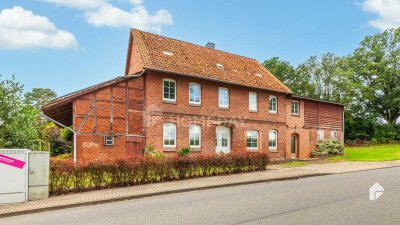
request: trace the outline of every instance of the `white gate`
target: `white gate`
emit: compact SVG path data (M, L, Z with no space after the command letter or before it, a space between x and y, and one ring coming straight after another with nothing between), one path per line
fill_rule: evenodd
M13 150L4 150L0 149L0 204L14 203L23 202L27 201L28 197L28 162L28 154L30 150L23 149Z

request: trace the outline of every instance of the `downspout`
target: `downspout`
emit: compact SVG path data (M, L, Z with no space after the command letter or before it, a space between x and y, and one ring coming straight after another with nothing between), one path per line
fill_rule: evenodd
M73 151L74 149L73 158L73 162L75 163L77 162L76 151L76 131L75 131L69 127L47 116L42 112L41 115L42 116L45 118L58 125L69 130L69 131L73 132Z

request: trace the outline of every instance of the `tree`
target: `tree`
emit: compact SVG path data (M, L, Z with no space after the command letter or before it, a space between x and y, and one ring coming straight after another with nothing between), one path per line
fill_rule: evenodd
M33 88L31 92L28 92L24 95L25 99L25 103L35 107L38 109L45 104L51 100L57 97L57 95L53 90L46 88Z
M301 91L301 95L308 97L330 101L333 101L341 103L347 103L354 99L354 96L356 92L350 74L348 72L348 61L346 57L338 57L331 53L326 53L320 56L313 56L297 67L298 76L303 77L305 83Z
M374 35L365 37L353 54L350 58L351 67L354 78L359 85L360 91L363 95L363 102L369 110L376 113L390 124L395 124L398 120L400 116L400 28L395 29L390 29Z
M23 85L16 81L14 75L11 79L1 80L0 83L0 118L2 122L0 126L0 147L13 148L31 148L38 138L37 127L37 123L38 111L33 107L24 104L22 100Z
M288 62L286 61L280 60L279 57L275 57L266 60L263 62L263 66L267 69L281 81L286 85L296 94L302 94L304 88L306 84L307 86L307 80L302 77L298 76L298 74L294 67Z

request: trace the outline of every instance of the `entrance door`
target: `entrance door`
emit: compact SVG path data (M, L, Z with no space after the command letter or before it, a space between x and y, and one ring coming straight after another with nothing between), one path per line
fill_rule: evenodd
M230 152L231 140L231 133L230 128L221 126L218 126L216 129L216 153L225 153L225 154Z
M291 135L291 152L292 158L297 158L297 152L298 142L297 138L298 139L296 134L292 134L294 135Z

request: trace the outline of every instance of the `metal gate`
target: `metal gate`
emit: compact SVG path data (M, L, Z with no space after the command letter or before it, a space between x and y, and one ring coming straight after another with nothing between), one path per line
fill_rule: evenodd
M145 145L145 137L141 136L127 136L126 146L127 154L127 158L138 157L143 156Z

